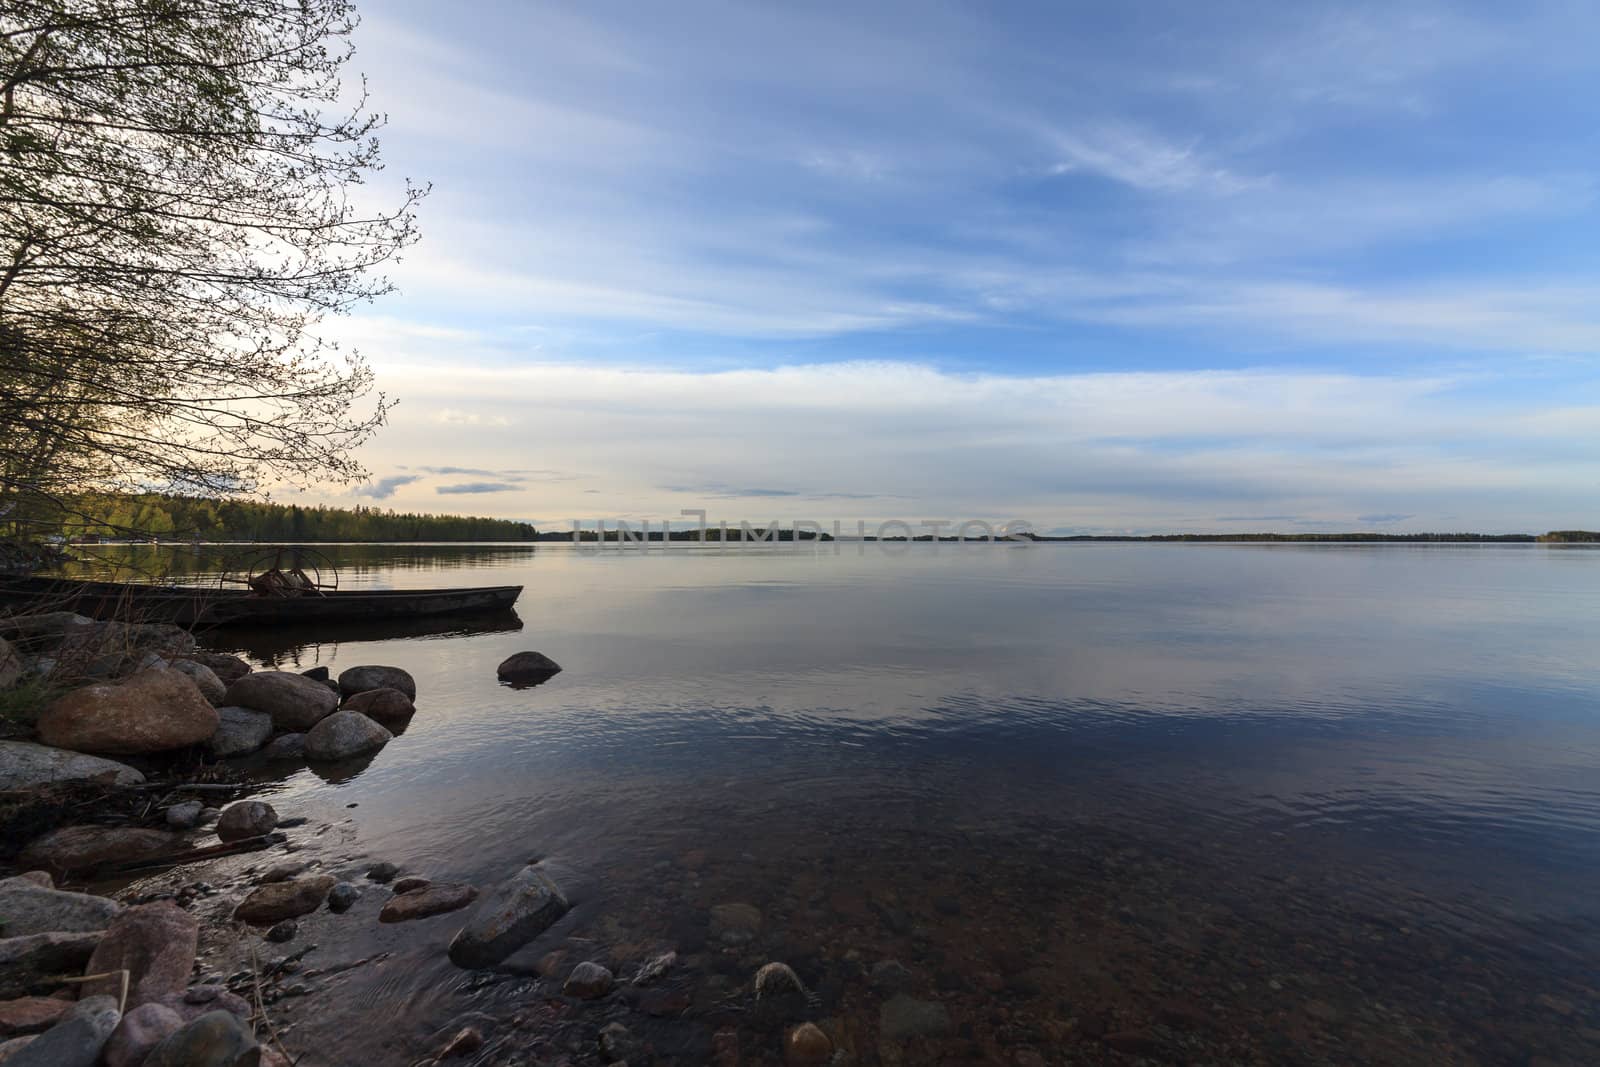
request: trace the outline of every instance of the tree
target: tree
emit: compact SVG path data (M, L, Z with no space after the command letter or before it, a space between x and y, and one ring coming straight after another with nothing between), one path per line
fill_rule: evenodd
M416 239L414 208L426 190L409 184L383 207L364 182L382 166L375 134L383 119L367 109L365 87L348 93L340 81L357 18L350 0L9 0L0 7L0 510L13 518L41 502L88 490L169 491L208 494L251 492L270 482L352 481L365 475L351 454L383 421L387 403L361 358L317 337L317 322L391 290L378 270Z

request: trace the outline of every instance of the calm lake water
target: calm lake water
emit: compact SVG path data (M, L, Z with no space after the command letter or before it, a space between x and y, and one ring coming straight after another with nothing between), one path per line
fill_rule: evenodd
M297 855L356 878L377 859L432 878L492 885L539 857L575 898L574 912L495 974L457 971L443 953L462 915L380 928L373 916L386 893L372 888L349 916L317 915L282 952L316 942L308 995L279 1002L289 1046L322 1063L416 1063L470 1017L489 1040L474 1062L599 1063L598 1030L620 1020L665 1063L780 1062L784 1027L803 1016L823 1024L844 1063L1294 1062L1579 1064L1600 1062L1600 551L1580 546L1080 545L846 545L628 549L486 546L332 547L346 588L524 584L516 619L427 631L216 632L206 643L274 668L398 664L417 677L419 713L402 735L362 767L266 767L275 806L321 826ZM680 961L654 1002L620 996L583 1007L556 995L571 964L593 958L624 974L668 947ZM769 959L791 963L815 996L780 1019L751 1002L750 975ZM499 686L494 666L522 648L548 653L566 670L531 690ZM757 908L760 927L730 941L710 920L725 903ZM330 975L325 968L378 955L379 960ZM260 863L244 856L211 881Z

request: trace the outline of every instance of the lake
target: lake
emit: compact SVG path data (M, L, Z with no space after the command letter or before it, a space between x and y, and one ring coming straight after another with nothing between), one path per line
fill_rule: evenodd
M475 1062L597 1063L600 1027L620 1020L665 1063L780 1063L784 1027L804 1016L822 1023L844 1063L1542 1063L1600 1063L1600 640L1600 551L1579 545L1072 544L1060 545L785 544L744 547L327 546L345 588L524 584L518 617L446 628L214 633L205 643L281 669L393 663L417 677L419 711L405 732L363 766L262 768L274 805L319 827L296 856L356 879L374 861L487 888L539 857L574 899L574 910L500 972L462 972L444 957L461 914L382 928L372 918L386 893L371 887L351 914L307 919L299 946L318 943L309 991L272 1009L313 1062L416 1063L469 1018L489 1039ZM619 995L586 1007L555 996L566 969L592 958L625 976L666 948L680 959L654 1001ZM782 1019L750 1002L750 975L772 959L791 964L812 996ZM539 649L566 669L534 689L500 686L494 667L520 649ZM712 911L732 903L746 926L730 934ZM219 969L238 961L238 945L212 947ZM213 882L264 862L239 856Z

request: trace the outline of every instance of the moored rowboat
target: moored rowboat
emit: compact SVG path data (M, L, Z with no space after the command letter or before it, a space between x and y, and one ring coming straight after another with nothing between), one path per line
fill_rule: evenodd
M262 625L414 618L430 616L478 614L510 610L521 593L522 586L405 590L343 590L309 591L295 596L262 596L253 591L203 586L181 586L91 581L31 576L0 576L0 605L71 611L97 618L129 618L144 622L169 622L184 626L244 624Z

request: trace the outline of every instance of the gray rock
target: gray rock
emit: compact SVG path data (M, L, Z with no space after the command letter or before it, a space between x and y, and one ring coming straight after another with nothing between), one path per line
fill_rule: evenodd
M172 828L178 830L185 830L197 827L200 823L205 807L201 801L191 800L178 803L168 808L165 814L165 822Z
M25 1035L0 1042L0 1064L5 1062L35 1040L36 1035Z
M262 749L262 755L269 760L302 760L305 756L305 733L287 733L273 739Z
M147 1003L128 1011L112 1034L104 1050L105 1067L137 1067L145 1061L151 1050L184 1025L184 1018L172 1009L160 1003Z
M144 1062L144 1067L259 1067L260 1049L252 1031L235 1015L226 1011L211 1011L196 1018L166 1038L152 1050Z
M361 890L356 886L348 882L339 882L329 891L327 904L330 911L336 913L342 913L348 911L361 896Z
M510 682L525 681L541 681L561 671L561 666L545 655L536 651L523 651L515 654L503 661L497 669L497 676L502 680Z
M63 891L42 887L30 879L15 877L0 881L0 921L8 938L51 932L84 932L105 930L122 909L120 904L104 897Z
M324 665L319 665L300 672L303 676L324 684L330 681L330 669Z
M309 759L327 761L347 759L380 749L394 737L388 730L359 712L337 711L320 721L306 734L305 753Z
M224 705L218 708L219 728L208 743L211 752L220 759L243 755L256 751L266 744L275 729L270 714L241 707Z
M54 980L65 974L81 974L103 935L100 931L78 933L50 932L0 939L0 998L12 998L36 992L48 992L55 988Z
M91 996L78 1002L60 1021L5 1061L13 1067L94 1067L99 1061L106 1044L121 1019L115 999L109 996Z
M613 988L614 976L610 970L592 961L584 961L575 966L563 985L562 991L565 995L585 1000L597 999L607 994Z
M416 695L415 681L409 673L397 667L364 665L350 668L340 673L338 681L340 693L346 697L371 690L390 688L398 690L414 702Z
M913 1037L934 1036L947 1033L952 1026L947 1009L942 1004L915 999L901 992L885 1002L880 1011L879 1037L893 1041L902 1041Z
M454 938L449 948L449 958L460 968L477 968L493 966L549 927L569 909L570 905L561 890L547 874L535 866L529 866L483 898L464 928Z
M264 802L247 800L231 804L222 810L215 829L221 841L230 842L261 836L270 832L278 825L278 816L272 806Z
M185 658L207 667L227 686L253 671L250 664L237 656L196 650Z
M245 675L230 685L225 696L225 704L268 713L277 729L304 732L335 710L339 698L325 686L296 673L279 671L263 671Z
M145 782L145 776L138 770L116 761L44 745L18 741L0 741L0 789L21 789L48 783L89 779L103 779L118 785L135 785Z
M228 686L209 667L189 659L174 659L170 664L171 668L187 675L193 680L203 696L214 706L222 705Z

